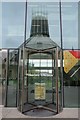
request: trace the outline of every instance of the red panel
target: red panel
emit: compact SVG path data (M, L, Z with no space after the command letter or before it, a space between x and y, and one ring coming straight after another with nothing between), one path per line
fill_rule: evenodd
M70 50L69 52L76 58L80 59L80 50Z

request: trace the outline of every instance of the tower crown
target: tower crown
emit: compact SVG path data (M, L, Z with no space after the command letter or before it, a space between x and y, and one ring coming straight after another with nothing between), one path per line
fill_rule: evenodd
M41 35L49 37L49 31L48 24L48 20L46 16L40 13L35 14L32 18L31 29L30 37L37 35Z

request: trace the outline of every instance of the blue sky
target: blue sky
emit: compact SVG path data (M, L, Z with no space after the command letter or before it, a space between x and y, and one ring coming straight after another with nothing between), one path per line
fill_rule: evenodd
M15 48L22 44L22 43L24 40L24 21L25 3L23 2L2 2L2 15L0 11L0 18L2 18L2 44L0 40L0 46L1 48L1 43L3 48ZM72 46L75 49L79 48L78 47L78 4L77 2L73 3L74 2L70 3L67 2L63 3L62 4L62 13L63 37L63 48L66 49L72 49ZM27 25L27 38L29 38L31 25L32 12L38 11L47 12L47 14L49 25L49 30L51 39L54 40L60 47L60 32L59 15L59 7L58 3L53 2L53 3L34 3L29 2L28 4ZM1 35L0 33L0 37L1 39ZM1 2L0 5L1 6ZM1 7L0 8L1 10Z

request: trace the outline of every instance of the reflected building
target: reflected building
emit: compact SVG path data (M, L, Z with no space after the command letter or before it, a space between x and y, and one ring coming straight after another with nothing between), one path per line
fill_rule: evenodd
M49 34L48 20L46 16L44 14L36 13L32 18L31 29L30 38L27 40L25 42L19 49L19 63L20 63L18 67L19 68L18 75L18 108L22 113L27 114L31 112L32 114L32 110L36 110L39 109L50 112L50 114L55 114L59 113L62 109L63 108L62 97L62 92L63 89L62 84L63 86L62 81L63 80L62 73L62 52L61 48L52 40L50 39ZM60 67L58 67L58 59L60 59ZM22 64L23 70L21 67L21 61L22 59ZM48 63L49 61L50 63L50 64ZM36 64L35 62L36 59ZM19 84L20 82L20 86Z

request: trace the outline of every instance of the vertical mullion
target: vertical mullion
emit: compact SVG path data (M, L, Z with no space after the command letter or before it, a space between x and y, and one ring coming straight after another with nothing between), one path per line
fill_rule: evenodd
M59 77L58 70L58 46L56 49L56 103L57 113L59 113L59 97L58 84L58 75Z
M36 18L36 24L37 34L38 32L38 18Z
M53 83L54 79L54 62L53 64L54 57L54 53L52 53L52 103L54 103L54 90L53 85L54 87L54 81Z
M41 35L42 33L42 23L43 21L42 16L40 21L42 22L40 22L41 28Z
M25 55L24 57L25 53L24 55L25 50L23 45L23 58L22 71L22 103L21 112L23 112L24 99L24 67Z
M33 18L33 33L34 35L36 31L35 26L36 28L35 24L35 20Z
M20 102L19 98L20 94L20 65L21 53L21 49L19 49L18 52L18 87L17 100L17 107L20 107Z
M24 74L25 62L24 64L25 60L25 45L24 43L23 46L23 59L22 72L22 99L21 112L23 112L24 100ZM26 0L25 9L25 24L24 37L24 42L25 44L26 38L26 31L27 25L26 27L27 23L27 0Z
M60 55L60 62L61 74L61 95L62 95L61 99L62 105L62 109L64 106L64 92L63 79L63 57L62 56L63 52L61 48Z
M27 88L27 104L28 102L28 70L29 58L29 53L27 53L27 79L26 80L27 86L26 90Z
M17 65L17 75L16 79L17 77L16 81L17 79L16 90L16 108L18 106L18 102L17 104L18 100L18 94L17 96L18 92L18 66L19 60L18 58L16 65ZM19 58L19 49L17 49L17 50L18 55L17 53L18 57Z
M7 99L8 95L7 97L8 91L8 79L9 67L9 49L7 50L7 54L6 67L6 80L5 84L6 82L5 87L5 92L6 90L5 95L5 108L7 105Z
M61 72L62 81L61 79L62 83L62 108L64 105L64 89L63 85L64 87L63 80L63 40L62 36L63 38L62 27L62 13L61 4L61 0L59 2L59 10L60 14L59 12L60 16L60 33L61 45L61 65L62 69L61 67L62 74Z

